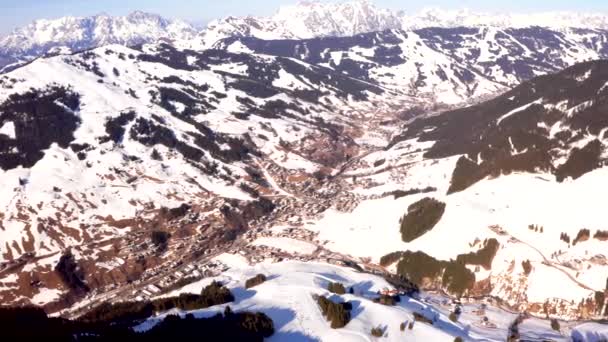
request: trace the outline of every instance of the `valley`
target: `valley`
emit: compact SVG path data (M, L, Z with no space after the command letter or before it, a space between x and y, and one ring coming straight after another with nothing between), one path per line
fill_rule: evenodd
M171 333L170 324L248 324L257 338L279 341L465 340L470 341L601 341L608 338L608 261L604 195L608 190L608 22L597 16L531 16L555 23L539 26L518 24L526 16L482 16L427 11L417 17L375 8L367 0L337 5L312 2L285 8L272 17L231 17L215 21L200 31L182 22L140 12L122 17L99 16L37 22L0 39L0 298L4 307L38 306L69 333L90 334L87 317L117 316L124 320L113 334ZM72 35L51 35L60 23L74 31ZM269 318L274 324L271 335L259 335L258 324L266 329ZM282 30L286 17L299 24Z

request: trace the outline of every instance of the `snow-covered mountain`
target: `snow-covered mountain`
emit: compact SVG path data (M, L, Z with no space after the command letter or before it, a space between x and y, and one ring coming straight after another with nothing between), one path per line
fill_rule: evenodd
M491 27L475 28L428 28L411 31L395 30L367 33L349 37L330 37L301 40L263 40L251 37L232 37L217 42L216 48L294 58L308 63L324 65L351 77L361 79L389 90L426 100L427 104L436 103L456 104L467 100L498 93L536 76L558 71L575 63L608 57L608 31L602 30L573 29L565 32L540 27L499 29Z
M454 341L458 336L464 341L504 341L509 334L513 323L518 318L518 314L490 305L478 303L466 303L459 306L443 295L425 293L405 298L391 306L377 302L378 293L394 286L381 277L358 272L351 268L321 263L308 263L291 261L267 265L248 266L242 257L233 257L229 263L231 269L217 278L207 278L166 294L172 296L184 293L200 293L201 289L213 280L218 280L227 285L236 295L235 302L191 312L198 317L204 317L223 312L228 304L234 311L259 310L267 314L275 323L275 332L269 341L357 341L372 339L371 328L378 328L382 339L388 341ZM549 321L527 316L517 325L520 340L583 341L599 341L608 335L607 325L591 322L580 324L562 322L562 329L552 329ZM327 297L336 302L350 302L353 306L350 322L342 329L332 329L320 312L319 307L314 300L314 295ZM142 331L150 329L174 312L167 312L151 318L137 326L135 330ZM244 282L257 274L265 274L269 280L251 289L243 288ZM336 294L328 291L328 283L342 283L348 289L352 288L354 293ZM457 306L461 312L456 319L450 317Z
M212 22L201 33L197 41L198 47L205 48L211 47L220 39L237 36L250 36L262 39L306 39L318 37L350 36L364 33L387 30L412 30L426 28L450 28L467 27L471 28L490 27L498 29L542 27L560 31L567 31L572 28L587 29L608 29L608 15L600 13L550 12L517 14L519 13L489 13L477 12L465 9L459 10L446 10L438 8L427 8L415 13L405 12L406 8L399 11L378 8L372 1L366 0L339 2L302 1L294 5L281 7L275 14L269 17L231 17L219 19Z
M132 45L155 41L160 39L177 40L191 39L198 32L195 28L181 20L169 20L157 15L137 11L125 16L111 16L103 14L87 17L65 17L51 20L43 19L37 20L26 26L15 30L0 39L0 67L13 62L29 60L47 53L76 51L109 44L115 44Z
M234 36L251 36L263 39L303 39L332 36L350 36L362 33L401 28L401 18L399 14L388 10L378 8L367 0L338 3L324 3L316 1L302 1L295 5L281 7L276 14L270 17L229 17L213 21L201 33L201 39L204 47L212 46L218 39Z

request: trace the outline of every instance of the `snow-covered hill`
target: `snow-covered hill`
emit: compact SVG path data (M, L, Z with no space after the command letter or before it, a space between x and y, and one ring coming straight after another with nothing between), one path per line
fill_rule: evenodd
M43 19L37 20L26 26L17 29L0 39L0 68L10 63L29 60L47 53L77 51L110 44L134 45L163 39L172 40L192 39L197 33L197 29L180 20L169 20L157 15L137 11L125 16L111 16L103 14L87 17L65 17L51 20Z
M518 315L490 304L465 303L460 307L462 312L455 323L448 318L457 306L449 298L439 295L422 293L413 297L404 297L394 306L384 305L374 301L380 291L394 288L381 277L358 272L349 268L320 263L284 262L245 268L241 264L231 265L231 269L218 277L205 279L169 293L171 297L183 293L198 293L214 279L227 285L236 294L235 302L202 310L191 311L197 317L207 317L223 312L227 304L235 311L252 310L264 312L274 321L276 332L268 341L368 341L372 339L371 328L381 327L384 341L453 341L457 336L466 341L504 341L509 333L509 328ZM551 329L549 321L535 318L528 318L518 325L521 339L537 340L570 341L570 338L584 338L588 341L599 341L601 337L608 336L608 328L599 324L579 324L562 322L561 332ZM325 296L336 302L348 302L352 303L351 320L343 329L332 329L313 298L314 295ZM150 319L135 328L139 331L147 330L170 314L187 314L179 310L172 310ZM349 288L353 288L353 293L340 295L330 293L327 289L329 282L338 282ZM269 280L251 289L244 289L244 282L257 274L264 274ZM429 318L430 324L415 318L414 314ZM400 329L401 323L405 324L405 330Z

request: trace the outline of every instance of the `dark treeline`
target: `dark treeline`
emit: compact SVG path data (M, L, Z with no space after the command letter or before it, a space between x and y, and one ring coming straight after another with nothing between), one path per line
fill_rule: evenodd
M181 341L260 341L274 333L273 321L263 313L242 312L234 313L228 306L223 314L219 313L212 317L204 318L195 318L191 313L183 317L169 315L145 332L135 332L132 328L155 314L174 308L185 310L193 310L234 301L234 297L227 288L215 282L203 289L201 295L191 294L183 294L178 297L163 298L152 301L109 304L103 304L76 320L48 317L43 309L38 307L0 308L0 320L3 325L0 339L6 341L31 341L47 339L55 341L145 341L168 340L176 337Z

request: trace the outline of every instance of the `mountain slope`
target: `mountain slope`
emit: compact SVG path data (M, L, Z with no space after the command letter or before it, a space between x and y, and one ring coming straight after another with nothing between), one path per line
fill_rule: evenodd
M63 253L70 249L85 270L86 281L91 287L116 286L122 282L141 277L143 272L171 260L171 255L156 254L150 240L155 232L169 232L181 238L200 236L204 241L193 245L191 252L199 258L206 248L232 242L248 225L273 209L274 204L259 195L282 198L285 194L267 173L264 164L310 174L323 167L334 168L357 149L356 142L341 132L350 125L352 113L357 110L368 112L385 91L377 86L337 73L331 69L285 58L210 50L201 52L178 50L167 44L147 45L140 51L114 44L78 54L39 59L0 78L0 163L2 177L1 254L4 261L0 274L17 270L19 284L37 283L37 286L6 287L2 297L7 301L41 294L44 288L69 290L69 284L62 285L54 269ZM184 219L184 223L176 226L174 221ZM23 271L24 262L33 265ZM132 250L136 245L141 247L136 254ZM59 298L51 295L45 302Z
M544 28L516 29L483 28L428 28L412 31L390 31L367 33L349 37L331 37L300 40L265 40L249 37L234 37L223 40L216 44L216 48L251 52L299 59L308 63L324 65L337 71L413 97L424 98L429 103L445 103L454 104L503 91L533 77L558 71L573 64L591 59L607 58L608 49L608 31L596 30L573 30L566 33Z
M362 33L399 28L401 23L399 15L391 11L378 8L367 0L337 3L323 3L315 1L302 1L295 5L281 7L276 14L270 17L229 17L213 21L200 33L200 38L204 47L209 47L217 40L233 36L251 36L263 39L308 39L317 37L338 36L350 36Z
M516 310L571 318L603 315L605 306L606 257L604 250L606 241L602 202L598 196L605 191L607 144L606 100L607 64L604 60L578 64L558 73L535 78L489 101L473 106L417 118L406 125L402 134L394 138L387 149L365 155L351 171L342 173L341 177L356 179L355 191L365 197L351 213L328 210L319 221L308 225L308 229L319 232L318 239L330 241L325 246L337 252L383 263L388 269L418 280L423 287L458 293L463 287L470 296L492 296ZM404 242L402 235L406 215L424 198L432 198L445 204L439 219L410 242Z

